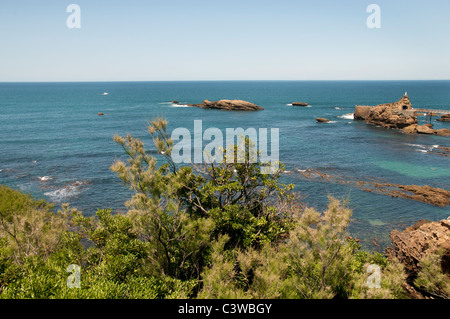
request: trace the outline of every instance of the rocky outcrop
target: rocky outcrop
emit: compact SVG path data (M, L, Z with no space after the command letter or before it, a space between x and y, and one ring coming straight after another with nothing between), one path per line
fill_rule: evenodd
M446 128L434 130L432 124L427 124L421 125L413 124L411 125L406 127L401 130L405 133L412 134L417 133L422 134L426 134L442 136L450 136L450 129L444 129Z
M316 118L316 121L320 123L326 123L331 121L325 118Z
M372 106L366 106L358 105L355 107L354 118L356 120L364 120L369 116Z
M354 116L355 119L365 120L369 124L375 125L390 129L402 129L411 125L417 124L417 118L413 113L409 114L406 111L411 109L411 103L408 96L404 95L398 102L382 104L373 107L367 106L356 106Z
M436 119L436 121L449 122L450 122L450 114L445 114L441 116L441 118Z
M416 127L417 133L424 134L434 134L434 129L428 125L419 125Z
M223 99L225 100L214 101L204 100L202 104L187 104L190 106L198 107L208 109L214 109L235 110L252 111L259 110L263 110L263 108L255 104L246 101L240 100L229 100Z
M438 222L423 220L418 221L414 226L408 228L403 231L394 230L389 234L392 241L392 245L386 249L386 253L389 258L397 258L405 267L406 273L411 277L416 276L421 267L420 262L425 256L439 248L444 250L444 254L441 261L441 265L443 272L450 275L450 218Z
M304 106L302 107L308 106L308 103L302 102L292 102L292 106Z
M434 134L441 136L446 136L446 137L450 136L450 129L437 129L439 130L434 130Z

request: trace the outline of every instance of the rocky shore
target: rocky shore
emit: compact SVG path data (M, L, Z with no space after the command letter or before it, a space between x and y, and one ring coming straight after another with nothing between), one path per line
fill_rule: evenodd
M200 104L187 104L190 106L203 108L208 109L214 109L233 110L250 111L263 110L263 108L255 104L246 101L240 100L231 100L223 99L225 100L213 101L205 100Z
M397 230L393 230L390 234L392 245L386 248L386 256L391 260L396 259L401 262L404 267L407 277L407 281L410 287L406 287L414 298L442 298L442 296L436 296L429 293L423 294L423 291L414 286L414 281L418 274L422 268L422 260L431 254L437 252L439 248L443 253L440 262L440 267L443 273L450 276L450 216L449 218L439 221L419 220L416 224L402 231Z

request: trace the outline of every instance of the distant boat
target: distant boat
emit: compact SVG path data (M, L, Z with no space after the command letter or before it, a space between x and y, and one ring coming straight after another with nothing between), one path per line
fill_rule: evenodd
M103 95L108 95L109 93L108 92L104 92L104 93L101 94Z

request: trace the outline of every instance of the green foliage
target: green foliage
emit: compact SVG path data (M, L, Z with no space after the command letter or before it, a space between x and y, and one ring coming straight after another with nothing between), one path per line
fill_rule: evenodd
M441 264L444 251L440 250L431 252L423 258L420 262L421 269L420 270L417 277L414 281L415 285L423 289L432 295L439 298L450 299L450 276L443 273Z
M37 209L46 211L50 211L53 207L53 205L48 203L44 200L38 200L31 197L31 195L25 194L4 185L0 185L0 217L2 220L11 221L12 216L17 214L21 214L28 211L32 209Z
M347 231L352 212L345 204L329 196L329 206L322 214L312 208L304 208L293 195L293 185L284 185L279 180L283 166L273 174L262 174L263 162L250 160L251 141L245 138L245 161L232 160L202 165L177 167L171 157L173 143L166 131L167 122L159 118L150 123L148 130L158 151L165 160L162 164L145 150L143 142L129 135L125 137L115 136L114 140L122 147L127 157L125 161L117 160L110 168L134 193L126 203L127 213L115 213L107 209L99 209L95 216L88 217L65 204L56 214L52 205L23 194L0 184L0 298L253 298L262 299L285 298L406 298L404 284L406 279L402 265L379 254L362 251L357 242L349 237ZM439 297L449 297L449 278L440 272L437 266L439 257L432 255L421 262L422 269L415 284ZM71 287L68 280L73 274L67 270L69 265L79 265L80 288ZM375 265L379 268L379 286L373 288L368 284L373 275L369 270ZM238 146L232 146L236 155Z

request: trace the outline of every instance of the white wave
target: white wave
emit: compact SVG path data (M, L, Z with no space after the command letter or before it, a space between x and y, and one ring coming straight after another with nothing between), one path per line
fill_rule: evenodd
M339 110L343 110L343 108L339 107L335 107L335 109Z
M307 105L305 106L301 106L304 107L309 108L313 106L311 105ZM293 104L285 104L288 106L293 106Z
M411 146L417 148L419 148L415 151L427 152L427 150L429 151L433 151L433 149L438 148L439 148L440 145L425 145L419 144L405 143L405 145Z
M306 169L297 169L298 172L306 172Z
M175 107L189 107L189 105L183 104L173 104L170 106Z
M54 191L44 193L44 195L49 197L52 201L59 202L60 202L70 197L72 197L79 194L80 192L77 188L71 187L63 187L65 188L58 189Z
M354 114L352 113L348 113L340 116L338 116L339 118L348 119L354 119Z
M48 176L41 176L43 177L37 177L41 180L40 181L44 182L47 181L54 179L52 177Z
M420 147L424 148L427 146L419 144L405 143L405 145L416 147Z
M52 201L57 202L61 202L71 197L76 196L80 194L82 190L82 187L88 183L86 182L80 181L76 181L73 183L65 186L59 189L49 192L44 193L44 195L49 197Z

